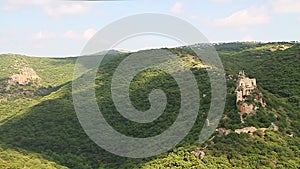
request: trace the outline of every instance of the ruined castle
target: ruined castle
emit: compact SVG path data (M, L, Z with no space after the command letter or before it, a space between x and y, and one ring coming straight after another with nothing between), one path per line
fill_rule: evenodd
M237 95L236 102L243 101L245 101L245 99L244 97L251 94L254 89L256 89L256 79L254 78L250 78L246 77L244 71L241 71L239 74L238 79L236 93Z
M258 108L258 107L251 103L248 103L246 102L247 100L246 96L251 95L256 88L257 88L256 84L256 80L257 79L253 78L246 77L244 71L240 71L238 76L236 92L236 101L237 107L241 114L255 114L255 112ZM257 97L261 97L261 98L255 98L255 100L260 99L262 99L262 96L262 95Z

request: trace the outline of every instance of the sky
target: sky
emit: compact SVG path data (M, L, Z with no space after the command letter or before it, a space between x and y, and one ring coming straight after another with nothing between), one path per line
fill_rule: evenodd
M300 40L300 0L196 0L139 0L117 1L76 1L44 0L0 0L0 54L13 53L34 56L50 56L54 57L67 56L78 56L88 41L98 31L107 25L126 16L145 13L158 13L171 15L187 21L201 31L210 42L261 41L259 42L280 41L296 41ZM147 48L168 47L179 45L177 43L164 37L150 36L146 36L128 40L116 47L116 49L134 51Z

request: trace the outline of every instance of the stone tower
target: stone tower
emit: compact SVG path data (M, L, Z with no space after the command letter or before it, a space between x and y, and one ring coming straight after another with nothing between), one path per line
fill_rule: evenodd
M238 78L236 91L237 95L236 102L243 101L245 101L244 96L250 95L255 88L256 90L256 79L254 78L250 78L246 77L244 71L240 71L239 74Z
M245 102L246 101L246 97L244 96L250 95L253 93L254 89L256 89L257 88L256 83L256 79L254 78L250 78L245 75L244 71L240 71L238 76L236 92L236 101L237 107L241 114L245 114L243 113L250 114L254 114L256 109L258 108L253 104Z

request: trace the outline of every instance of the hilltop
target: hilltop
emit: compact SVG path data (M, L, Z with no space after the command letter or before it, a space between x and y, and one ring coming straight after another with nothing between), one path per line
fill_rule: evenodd
M233 131L244 128L268 128L274 124L278 127L278 131L269 130L265 131L255 130L252 134L231 132L226 134L220 130L215 132L207 142L201 144L197 142L200 130L206 123L205 119L210 106L210 81L206 70L207 66L195 57L193 52L186 47L167 49L171 52L180 56L184 65L191 69L197 80L201 99L198 118L190 133L172 150L159 156L143 159L131 159L114 155L100 148L88 138L78 122L72 101L71 84L76 58L40 58L9 54L0 56L0 92L0 168L73 168L77 169L96 168L210 168L300 168L300 147L299 143L300 113L300 44L284 42L276 43L230 43L214 44L224 65L227 82L227 92L226 107L218 128ZM113 125L115 129L124 134L135 137L145 137L157 135L169 127L176 120L180 105L180 92L175 80L164 72L157 69L145 70L136 76L130 87L132 104L139 110L144 111L150 109L148 95L151 90L158 87L164 91L169 99L164 113L157 119L150 123L142 124L127 120L117 112L112 100L110 87L112 75L117 67L130 53L123 53L113 52L108 55L98 71L96 79L96 90L97 102L109 124ZM249 78L256 78L256 88L262 93L266 105L256 110L255 115L245 118L242 124L236 104L236 92L239 70L244 70Z

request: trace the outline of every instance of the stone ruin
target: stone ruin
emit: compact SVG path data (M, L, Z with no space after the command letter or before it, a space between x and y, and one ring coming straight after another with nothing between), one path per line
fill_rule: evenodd
M250 78L246 77L244 71L241 71L239 74L237 88L236 90L237 96L236 102L241 101L245 101L244 95L245 96L250 95L257 86L256 85L256 79L254 78Z
M236 93L236 103L237 107L241 114L248 114L253 115L259 107L258 108L257 104L251 103L251 100L248 100L246 96L253 95L253 93L257 88L256 79L254 78L250 78L245 75L244 71L240 71L239 74L237 82L237 87L235 91ZM261 103L262 106L265 106L265 104L263 100L263 96L262 93L258 93L252 101L257 103L257 102Z

